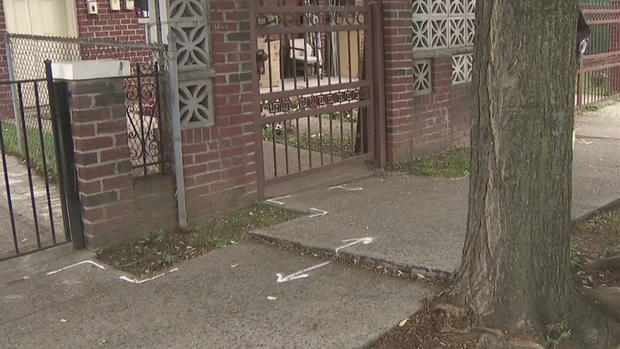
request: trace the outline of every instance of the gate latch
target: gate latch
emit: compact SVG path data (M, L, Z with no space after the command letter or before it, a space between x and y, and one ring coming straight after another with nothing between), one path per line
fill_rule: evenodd
M265 62L268 58L268 56L266 52L262 49L261 49L256 52L257 69L259 74L264 74L265 72Z

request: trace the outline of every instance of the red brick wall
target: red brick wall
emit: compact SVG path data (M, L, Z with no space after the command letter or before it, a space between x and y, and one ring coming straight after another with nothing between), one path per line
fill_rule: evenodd
M212 56L216 75L213 89L214 95L215 121L214 126L183 130L182 135L184 169L188 215L190 221L219 210L242 206L257 198L257 186L252 97L252 76L250 68L249 13L249 1L220 0L209 2Z
M82 218L87 246L91 248L99 248L137 238L139 235L161 229L168 230L176 228L177 217L174 180L171 176L155 175L135 178L132 176L128 143L127 124L124 107L124 95L122 91L122 79L100 79L88 81L69 82L71 118L74 152L79 194L82 207Z
M389 0L383 2L384 10L384 35L385 69L387 151L388 163L396 163L413 158L412 140L413 134L413 88L411 19L411 1Z
M139 23L134 11L123 10L125 0L121 0L121 11L110 11L109 1L105 0L97 0L99 12L97 15L88 15L86 9L85 2L81 0L76 0L77 12L77 20L79 36L83 38L94 38L104 40L116 40L124 42L135 42L146 43L146 35L145 26ZM132 62L145 61L151 56L150 52L144 50L130 49L114 49L107 47L82 46L82 59L124 59Z
M432 91L424 95L416 96L413 103L413 153L415 157L423 157L441 152L455 146L462 146L467 145L469 132L469 117L471 102L471 83L452 85L452 75L451 56L443 56L432 59L431 69Z
M469 108L471 96L471 84L451 85L451 55L440 55L432 59L432 91L426 95L414 96L412 67L413 57L411 22L411 0L384 0L384 21L386 105L387 153L389 163L398 163L448 150L452 147L466 145L468 141L469 129Z

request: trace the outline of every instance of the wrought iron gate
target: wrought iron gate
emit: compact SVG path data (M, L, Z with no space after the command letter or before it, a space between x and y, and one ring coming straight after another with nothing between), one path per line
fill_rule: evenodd
M377 114L383 114L375 108L376 57L373 36L373 19L374 5L345 6L287 5L288 1L277 1L277 5L269 6L266 1L251 1L251 41L253 55L253 80L255 96L256 116L257 165L259 193L264 185L319 171L351 161L360 161L377 159ZM380 79L384 78L379 68Z
M590 41L588 50L582 60L577 75L577 92L576 101L577 107L584 106L616 96L620 94L620 2L608 0L581 0L580 4L591 31Z
M51 66L48 61L47 77L42 79L0 81L0 90L4 92L12 92L13 99L2 97L0 109L0 150L2 165L0 196L0 260L13 257L54 246L71 240L67 209L67 201L63 185L66 185L60 150L61 144L58 122L53 109Z

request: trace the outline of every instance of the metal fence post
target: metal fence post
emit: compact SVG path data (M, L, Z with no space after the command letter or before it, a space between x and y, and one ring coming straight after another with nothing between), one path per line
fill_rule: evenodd
M50 98L50 108L53 130L56 143L58 174L60 174L59 181L59 187L61 191L61 201L64 196L64 201L63 205L68 217L68 222L63 221L65 224L65 233L69 239L73 242L74 249L79 249L85 247L84 230L81 213L81 205L77 186L75 162L74 158L69 105L69 94L67 82L62 81L54 83L52 74L51 61L46 60L46 71L48 78L48 87Z
M176 187L176 194L178 210L178 222L181 229L187 228L187 218L185 194L184 169L183 170L181 127L179 99L178 69L177 64L177 59L176 38L171 30L168 39L168 50L167 54L170 102L169 102L171 125L173 156L173 161L175 173Z

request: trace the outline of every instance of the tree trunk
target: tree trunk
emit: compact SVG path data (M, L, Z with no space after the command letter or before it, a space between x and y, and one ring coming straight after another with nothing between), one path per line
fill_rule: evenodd
M471 129L472 156L467 231L462 263L452 294L461 299L479 318L482 325L518 333L544 330L545 325L567 321L570 327L579 319L586 327L598 329L586 333L578 328L571 328L573 335L595 345L587 348L603 348L608 346L607 324L600 314L590 311L572 283L569 267L569 251L573 116L574 112L575 42L578 10L576 0L479 0L477 4L473 86L474 96Z

